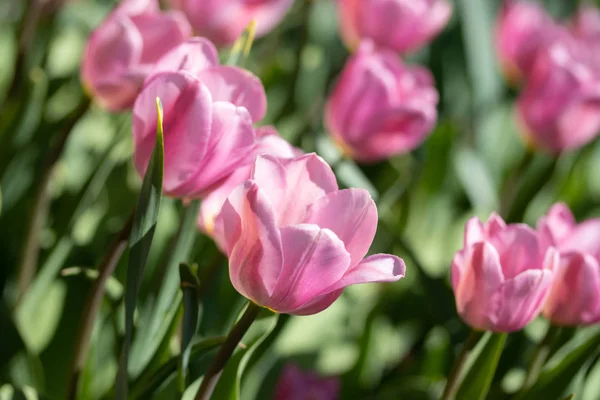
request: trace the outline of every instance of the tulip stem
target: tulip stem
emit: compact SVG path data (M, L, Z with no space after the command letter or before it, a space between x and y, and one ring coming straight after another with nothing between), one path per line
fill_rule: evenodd
M195 400L209 400L228 361L241 340L261 311L261 307L249 301L247 308L242 316L233 327L222 346L221 346L212 363L205 374L200 387L195 397Z
M464 369L467 358L479 340L483 332L472 330L455 361L447 381L441 400L448 400L454 397L459 385L461 376Z
M532 356L523 386L522 390L525 390L531 387L537 379L541 370L548 358L552 349L554 343L556 339L560 334L561 328L550 324L544 337L537 346Z

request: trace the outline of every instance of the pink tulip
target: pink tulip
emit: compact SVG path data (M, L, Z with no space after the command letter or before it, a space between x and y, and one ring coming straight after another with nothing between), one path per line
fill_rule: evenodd
M339 190L332 169L316 154L308 154L292 159L280 159L266 155L257 156L251 178L233 191L225 202L216 223L222 223L229 264L230 279L238 292L257 304L281 313L304 315L317 313L329 307L340 295L344 287L358 283L396 281L404 276L405 268L402 259L391 255L379 254L364 258L373 240L378 220L376 206L367 191L360 189Z
M573 19L572 18L571 30L576 36L582 39L596 42L600 40L600 8L589 5L582 5L578 10Z
M352 49L356 48L362 39L370 39L378 46L404 53L418 49L433 39L447 24L452 14L452 5L446 0L339 0L338 12L340 21L341 34L347 46Z
M533 67L537 52L556 36L560 30L558 26L542 7L529 1L507 0L503 6L496 27L496 49L505 74L510 81L517 82L529 74Z
M571 212L565 204L560 203L553 206L545 217L542 217L538 223L538 229L541 237L546 246L554 246L560 251L560 261L555 271L555 280L544 308L543 314L556 325L586 325L600 322L600 218L590 219L578 225Z
M223 228L221 224L215 225L215 219L221 210L223 204L231 192L238 186L250 178L252 170L253 164L251 163L240 167L235 171L217 187L210 192L202 201L198 218L198 224L199 228L214 239L222 251L225 252L225 239L223 236ZM255 155L265 154L275 156L281 158L293 158L302 152L292 146L280 136L274 128L269 126L260 128L256 131L257 139L256 146L254 150Z
M438 95L429 72L422 68L404 65L398 56L387 50L376 50L371 43L363 43L358 51L347 63L326 105L325 116L327 129L334 139L350 157L363 162L372 162L388 158L394 155L406 153L420 145L434 128L437 117L436 105L438 100Z
M111 111L121 111L131 108L147 76L152 70L154 65L163 55L186 39L191 33L191 29L183 15L177 12L160 12L157 0L125 0L118 8L114 10L92 34L86 48L82 62L81 72L82 80L86 88L98 103Z
M196 34L206 37L218 45L227 45L233 43L253 19L256 24L255 33L257 37L265 35L281 22L293 3L293 0L169 0L172 6L183 11L193 27Z
M600 57L594 58L594 50L582 42L564 34L560 39L556 40L538 52L535 64L517 104L518 116L524 128L523 134L532 145L554 152L578 148L594 139L600 131Z
M558 254L552 249L546 250L541 244L536 232L524 224L506 224L498 215L493 214L484 225L475 217L468 221L465 229L463 249L456 253L452 265L451 275L458 313L465 322L476 329L506 332L519 330L536 317L540 312L553 280L553 269L558 261Z
M274 400L337 400L339 395L340 380L336 377L323 377L313 372L305 372L301 370L294 364L288 364L285 367L275 389Z

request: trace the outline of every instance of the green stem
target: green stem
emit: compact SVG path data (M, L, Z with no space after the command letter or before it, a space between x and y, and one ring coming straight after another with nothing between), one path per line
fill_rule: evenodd
M249 301L246 311L234 326L227 337L204 376L200 387L195 397L195 400L209 400L228 361L235 349L258 315L261 310L261 307Z
M108 279L114 271L127 245L132 226L133 218L133 213L127 221L121 231L112 243L101 264L98 269L99 273L91 288L87 298L76 338L74 355L71 367L69 382L67 390L68 394L67 398L73 400L77 398L77 394L79 382L87 357L91 337L96 316L101 306L105 291L105 286Z
M543 339L537 346L531 358L522 390L525 390L531 387L537 379L541 370L549 356L555 341L559 337L561 330L560 326L550 325Z
M467 358L481 337L482 333L477 331L473 330L468 337L463 346L454 364L447 381L441 400L448 400L453 398L460 383L459 379L464 369Z

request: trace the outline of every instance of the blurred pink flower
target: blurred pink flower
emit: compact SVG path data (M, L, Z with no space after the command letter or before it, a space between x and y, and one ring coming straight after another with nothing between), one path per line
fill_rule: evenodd
M238 186L250 178L252 170L253 164L249 163L236 169L233 173L218 186L211 191L202 201L198 218L198 224L199 228L214 239L222 251L225 252L226 244L223 235L223 228L221 224L215 225L215 219L221 210L223 204L231 192ZM281 158L292 158L301 154L300 150L293 147L287 141L280 137L274 127L266 126L256 130L257 141L254 151L255 155L265 154L275 156Z
M529 1L513 0L506 0L503 5L496 26L496 48L504 73L511 82L518 82L529 74L534 64L537 52L556 36L561 29L545 11L542 7Z
M571 22L571 30L575 36L581 39L593 41L597 44L600 39L600 8L590 5L582 5L577 11Z
M413 51L425 45L444 28L451 16L453 6L446 0L338 0L338 5L341 34L347 46L352 49L356 48L363 39L370 39L378 46L387 48L402 53Z
M370 42L364 42L347 63L327 102L325 112L325 122L328 130L338 144L351 157L359 161L372 162L388 158L394 155L406 153L420 145L431 132L436 124L438 95L429 72L423 68L404 65L400 58L389 50L376 50Z
M184 16L177 12L160 12L157 0L125 0L115 9L91 35L83 56L81 71L81 77L85 87L99 104L113 112L125 110L131 108L144 81L160 57L190 36L191 29Z
M538 147L554 152L578 148L593 140L600 132L600 59L586 43L567 35L562 35L537 53L536 61L517 104L518 117L523 127L523 135L534 147Z
M538 230L545 245L556 247L560 254L560 261L555 270L555 280L544 308L543 314L556 325L585 325L600 322L600 218L591 219L577 224L571 212L565 204L559 203L551 208L546 216L542 217L538 223Z
M262 155L256 158L250 180L239 186L230 194L217 218L217 223L222 223L229 263L230 280L237 291L257 304L281 313L304 315L317 313L329 307L341 294L344 287L358 283L396 281L405 275L405 265L401 259L393 255L377 254L363 259L373 241L377 225L377 209L368 192L361 189L339 190L332 169L316 154L308 154L292 159L278 159L272 156Z
M456 253L452 265L451 275L458 313L467 324L476 329L504 332L520 330L539 314L553 281L553 270L558 260L557 252L542 246L536 232L524 224L507 224L497 215L493 213L485 224L475 217L466 222L463 249Z
M294 364L287 364L284 368L275 389L274 400L337 400L339 396L340 379L336 377L323 377L313 372L309 371L305 372L301 370Z
M218 45L227 45L233 43L253 19L256 23L256 29L255 33L257 37L265 35L281 22L292 5L294 0L168 0L173 7L183 11L188 18L196 34L206 37Z

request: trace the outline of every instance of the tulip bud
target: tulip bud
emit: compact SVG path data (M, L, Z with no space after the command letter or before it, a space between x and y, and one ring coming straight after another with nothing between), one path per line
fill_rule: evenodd
M332 170L323 160L314 154L308 154L292 159L280 159L266 155L257 156L250 179L235 189L226 200L216 222L222 224L229 264L230 279L237 291L259 305L281 313L304 315L317 313L329 307L340 295L344 287L359 283L396 281L404 276L405 266L401 259L391 255L379 254L364 258L374 238L378 218L375 204L367 191L360 189L339 190Z
M560 254L560 261L555 271L555 280L544 306L543 315L555 324L571 326L578 325L587 325L600 322L600 218L590 219L578 225L571 212L565 204L560 203L553 206L546 216L542 217L538 223L538 229L541 237L546 245L556 247Z
M184 12L188 18L196 34L206 37L218 45L226 45L231 44L237 39L252 20L256 22L255 36L259 37L268 33L282 20L293 3L294 0L170 0L170 4L175 8Z
M535 64L517 104L518 117L524 128L522 133L533 146L542 148L554 153L580 147L594 139L600 131L600 58L594 55L594 50L582 41L564 35L538 52Z
M325 122L329 132L340 146L350 157L363 162L371 162L385 159L397 154L404 154L419 146L431 132L436 124L438 95L429 72L423 68L404 65L397 55L387 50L376 50L370 42L362 44L358 51L346 64L340 78L327 102L325 113Z
M453 260L451 272L452 284L456 299L457 310L462 319L473 328L498 332L508 332L520 330L539 314L553 281L553 270L558 261L558 254L551 248L547 250L542 246L536 232L524 224L507 224L494 213L484 225L476 218L470 219L466 224L463 249L457 252Z
M182 14L175 12L159 12L157 0L126 0L104 20L102 24L92 33L84 53L81 70L83 84L98 103L113 112L121 111L131 108L147 76L153 69L154 64L167 52L184 41L191 34L191 29Z
M444 28L451 16L452 10L451 4L446 0L339 0L339 14L341 34L347 46L352 49L356 48L363 39L370 39L378 46L388 48L397 52L406 53L417 49L428 43Z
M293 364L286 364L275 389L274 400L337 400L339 396L340 379L336 377L322 377L315 373L309 371L305 372L301 370Z

